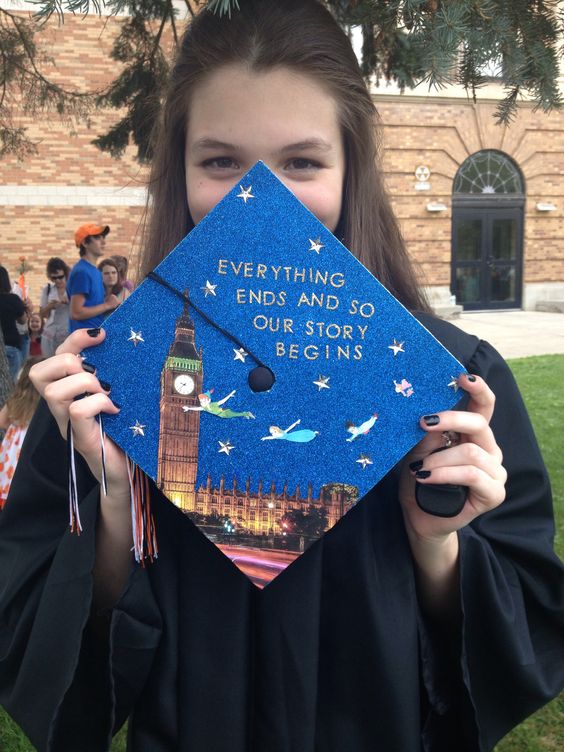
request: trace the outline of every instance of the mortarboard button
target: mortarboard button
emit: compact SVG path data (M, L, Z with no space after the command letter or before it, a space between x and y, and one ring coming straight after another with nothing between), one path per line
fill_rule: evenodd
M257 366L249 372L248 381L250 388L255 392L263 392L271 389L275 381L275 375L269 368L262 366Z

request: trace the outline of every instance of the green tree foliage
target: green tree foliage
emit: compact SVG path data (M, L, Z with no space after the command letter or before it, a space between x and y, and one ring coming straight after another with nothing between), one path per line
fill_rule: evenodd
M493 66L505 92L496 112L498 122L507 123L514 117L520 97L526 93L545 112L562 105L558 84L559 62L563 49L564 12L556 0L324 0L344 28L361 27L363 32L362 71L367 78L397 82L402 90L424 83L437 88L453 82L461 83L475 99L479 89L488 81ZM120 73L107 89L95 97L96 106L119 109L121 120L93 141L100 149L118 157L132 140L141 162L151 159L150 133L159 109L170 66L170 56L163 46L163 39L171 37L178 44L180 21L171 0L107 0L105 7L114 13L128 12L113 46L112 57L120 66ZM15 92L34 107L48 107L62 113L76 114L79 103L83 110L92 102L85 95L63 90L40 76L40 54L34 45L38 22L64 11L81 14L100 9L99 0L31 0L37 7L37 17L30 21L16 20L13 14L0 10L0 42L2 57L0 64L0 153L31 150L32 146L25 138L25 133L11 121ZM238 0L208 0L208 11L231 16L238 11ZM185 0L187 15L193 16L204 8L206 0Z
M16 154L21 160L36 151L36 146L27 136L24 128L16 122L17 112L33 116L53 112L70 124L78 120L85 121L96 103L92 93L73 91L47 77L42 71L54 61L41 51L36 42L37 33L40 27L40 20L35 17L23 17L0 6L0 158L8 154Z

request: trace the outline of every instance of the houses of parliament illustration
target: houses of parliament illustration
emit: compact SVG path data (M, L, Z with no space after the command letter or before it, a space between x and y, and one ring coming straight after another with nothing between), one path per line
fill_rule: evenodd
M331 482L322 487L318 496L313 495L311 482L303 494L298 485L290 495L287 484L277 489L274 481L259 480L256 490L251 490L251 478L239 485L236 478L227 479L222 475L218 485L214 485L210 476L197 488L198 451L201 413L198 396L204 391L202 350L197 348L194 325L187 303L176 324L175 335L161 374L160 418L157 483L173 503L197 522L205 517L228 518L240 533L256 537L255 545L261 546L260 539L283 534L286 520L294 513L315 514L323 521L324 528L318 531L316 537L332 527L357 501L356 487Z

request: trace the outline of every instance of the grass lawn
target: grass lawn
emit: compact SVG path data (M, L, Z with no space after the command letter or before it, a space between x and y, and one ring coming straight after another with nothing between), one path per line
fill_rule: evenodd
M564 355L553 355L516 359L509 362L519 386L530 416L552 481L556 526L555 548L561 559L564 559L564 472L562 430L564 423ZM496 748L496 752L556 752L564 749L564 692L559 697L536 713L503 739Z
M564 423L564 355L525 358L509 361L520 388L532 420L553 485L555 513L557 526L556 549L560 556L564 559L564 463L562 459L562 427ZM558 752L564 749L564 694L513 730L496 748L496 752ZM6 714L0 708L0 752L35 752L33 748ZM121 732L114 741L111 752L125 752L125 733Z

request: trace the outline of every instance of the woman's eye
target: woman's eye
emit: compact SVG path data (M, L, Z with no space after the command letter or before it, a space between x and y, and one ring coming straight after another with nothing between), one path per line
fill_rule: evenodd
M232 159L228 157L217 157L208 159L203 163L205 167L220 169L238 169L238 164Z
M290 160L287 165L287 169L294 170L309 170L318 169L320 166L319 162L310 159L304 158L297 158Z

